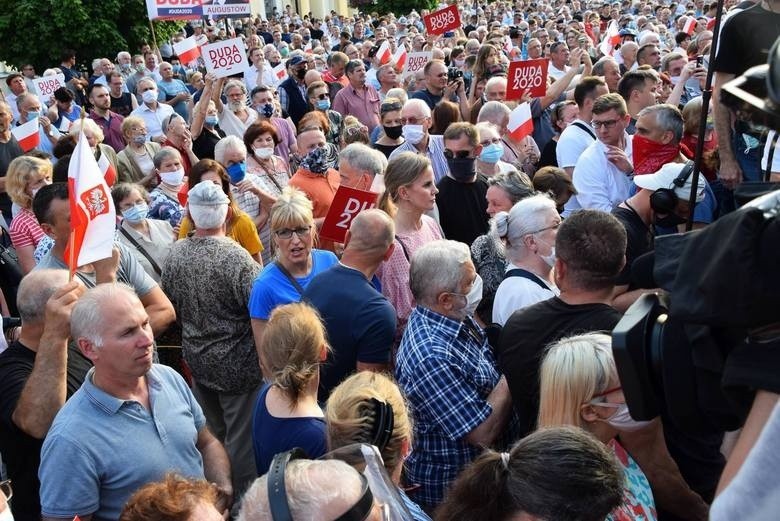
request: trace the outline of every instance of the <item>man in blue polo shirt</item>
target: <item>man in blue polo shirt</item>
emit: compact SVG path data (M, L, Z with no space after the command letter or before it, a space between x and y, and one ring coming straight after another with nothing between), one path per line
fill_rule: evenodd
M346 236L345 247L340 263L314 277L302 297L319 311L325 323L331 350L326 361L320 368L319 400L324 403L332 390L345 378L355 371L370 370L379 371L388 370L396 325L395 311L393 307L372 282L375 273L381 263L389 258L394 248L394 225L392 219L380 209L370 209L362 212L355 217Z
M170 471L191 478L206 479L217 484L222 495L223 507L227 507L232 499L229 461L224 448L206 427L203 413L183 379L170 368L152 363L153 338L147 313L132 289L122 284L102 284L84 293L71 313L71 335L84 355L94 363L81 387L66 403L55 418L42 447L39 475L41 483L41 507L43 520L83 518L95 520L117 519L125 503L136 490L146 483L159 480Z

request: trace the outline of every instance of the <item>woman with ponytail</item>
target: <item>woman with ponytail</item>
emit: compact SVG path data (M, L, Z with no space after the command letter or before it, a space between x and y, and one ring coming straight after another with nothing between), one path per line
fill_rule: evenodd
M411 449L412 425L405 401L398 386L386 375L369 371L363 371L352 375L335 388L329 397L326 408L327 437L329 450L333 450L356 443L363 443L373 445L379 449L388 474L395 485L399 486L404 462ZM431 521L420 507L407 497L400 486L398 490L404 504L412 515L414 521Z
M255 407L252 431L253 444L258 475L266 474L275 454L297 447L304 449L310 458L315 459L325 453L325 424L322 411L317 402L317 392L319 384L319 364L326 359L328 349L324 327L317 312L307 304L295 303L274 308L266 325L259 353L260 365L267 384L260 391Z
M389 161L384 177L385 189L379 201L379 207L394 219L396 231L395 248L390 258L381 265L377 273L381 283L383 293L396 310L397 320L396 346L399 342L408 318L415 305L409 285L410 260L415 251L428 242L444 238L441 229L435 220L424 214L435 209L435 197L438 192L431 163L427 157L410 152L402 152Z
M482 520L501 521L538 519L548 521L603 521L612 510L621 503L622 495L623 474L613 455L597 440L579 428L559 427L538 431L522 439L507 454L487 450L461 473L450 489L446 498L435 513L435 521L478 521Z

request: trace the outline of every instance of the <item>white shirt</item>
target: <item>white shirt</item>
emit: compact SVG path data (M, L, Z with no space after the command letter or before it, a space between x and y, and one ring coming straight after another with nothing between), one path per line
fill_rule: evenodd
M602 142L597 140L589 146L577 161L573 174L573 183L578 193L577 200L582 208L601 210L609 212L620 203L627 199L630 195L632 179L620 170L606 158L607 147ZM624 134L626 145L625 151L630 162L632 160L632 143L630 135Z
M493 322L503 326L515 311L559 295L560 291L555 285L539 277L548 289L544 289L535 282L522 277L508 277L501 282L497 290L494 301L492 318ZM508 262L506 272L519 267Z
M558 141L556 152L557 163L560 168L574 167L582 154L595 140L595 130L592 135L573 123L578 122L592 130L590 122L586 122L580 119L577 119L565 128Z
M255 65L250 65L244 74L244 82L247 88L247 92L250 93L258 85L257 81L258 71ZM270 67L265 66L263 69L261 77L262 84L266 86L277 87L279 82L275 76L271 71Z
M564 76L569 69L570 71L570 66L564 65L563 70L557 69L554 65L552 61L550 61L548 67L548 75L556 80L557 80Z
M151 137L157 137L163 134L162 125L163 120L174 112L173 108L169 105L158 102L156 110L152 110L146 103L141 103L136 109L131 112L131 115L141 117L145 122L148 134Z
M222 111L219 114L219 127L228 135L233 135L243 139L243 136L247 128L256 121L259 116L255 110L247 106L246 109L249 115L245 122L238 118L227 106L223 105Z

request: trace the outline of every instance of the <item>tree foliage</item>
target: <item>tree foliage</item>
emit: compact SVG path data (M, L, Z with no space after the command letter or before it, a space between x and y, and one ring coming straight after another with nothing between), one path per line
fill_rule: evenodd
M371 13L375 12L381 15L394 13L396 17L405 16L413 10L419 12L423 9L435 10L440 1L437 0L349 0L350 7L360 9L361 12L367 13Z
M76 51L78 64L89 66L92 59L104 56L113 60L118 52L124 50L136 53L143 41L152 42L150 25L143 0L0 0L0 60L17 67L25 63L32 63L40 74L45 69L59 64L61 50L72 49ZM158 41L168 37L184 24L177 22L154 22L154 28Z

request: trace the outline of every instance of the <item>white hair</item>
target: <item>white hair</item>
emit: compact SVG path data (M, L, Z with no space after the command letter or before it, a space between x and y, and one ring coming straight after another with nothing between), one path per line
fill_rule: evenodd
M70 134L77 135L81 131L82 127L92 133L99 143L102 143L104 139L104 134L101 128L95 121L90 118L86 118L82 119L78 119L71 124L69 131Z
M408 107L416 107L423 113L424 117L431 117L431 110L427 103L424 100L412 98L407 100L403 107L404 109Z
M204 230L211 230L219 228L224 224L227 216L228 204L212 205L202 205L189 203L188 208L188 213L196 228Z
M87 290L79 299L73 308L70 319L71 337L77 341L82 338L88 340L97 348L102 347L103 341L101 334L105 321L111 318L103 316L103 308L106 303L124 295L130 299L141 303L132 287L122 283L104 283Z
M487 101L480 110L477 119L478 123L489 122L497 126L501 125L511 112L511 111L504 103L497 101Z
M410 285L413 296L418 303L426 305L435 305L439 295L444 292L457 291L463 277L462 266L471 259L469 247L463 243L450 240L437 240L425 244L412 255L410 269Z
M387 167L388 161L384 154L364 144L355 142L348 145L339 153L339 161L346 161L348 165L355 169L367 172L373 176L384 173Z
M498 212L491 221L491 233L499 246L502 244L501 239L506 239L506 250L508 258L513 253L518 253L525 250L525 245L522 239L524 236L539 232L545 225L546 217L553 213L557 214L556 202L547 194L537 194L520 200L507 212Z
M246 154L246 147L243 141L238 137L233 135L229 135L219 141L215 146L214 155L216 161L226 167L225 156L229 151L242 151Z
M505 87L506 87L507 83L507 78L502 76L492 76L486 83L484 89L486 92L489 87L492 87L500 83Z

